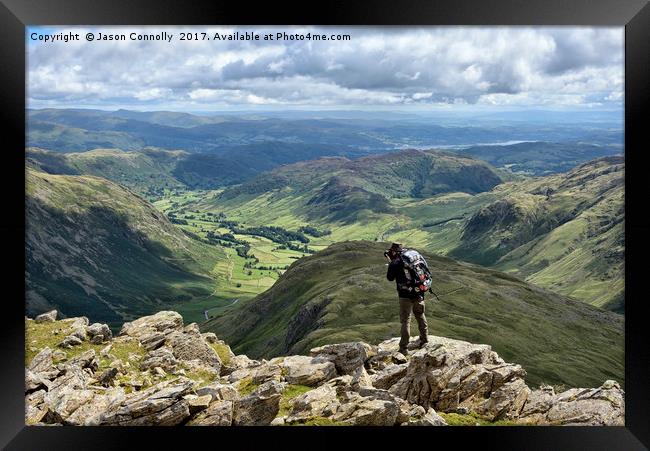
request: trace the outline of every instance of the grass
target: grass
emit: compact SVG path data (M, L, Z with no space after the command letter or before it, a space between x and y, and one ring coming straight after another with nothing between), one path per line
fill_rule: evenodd
M520 426L523 424L510 420L504 420L490 421L474 413L464 414L451 413L437 412L447 423L450 426Z
M286 416L290 413L292 406L292 400L301 395L313 389L313 387L295 384L289 384L285 389L282 394L280 402L280 408L277 416L280 417Z
M231 356L230 352L230 348L227 344L217 343L210 343L210 345L215 351L218 355L222 363L226 365L230 362Z
M246 396L250 394L258 388L259 384L253 382L252 377L248 376L238 381L238 385L237 390L241 396Z

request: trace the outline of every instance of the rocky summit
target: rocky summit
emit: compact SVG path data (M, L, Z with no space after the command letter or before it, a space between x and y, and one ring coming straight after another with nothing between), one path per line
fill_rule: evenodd
M609 380L596 388L572 388L558 392L551 386L530 387L525 383L526 370L517 364L506 362L487 345L432 336L421 350L412 343L407 356L398 352L398 338L393 338L374 345L362 342L333 344L311 349L308 355L295 355L257 360L233 353L229 346L212 333L202 333L195 323L185 325L181 315L172 311L164 311L126 323L115 337L104 324L90 324L86 317L59 319L55 310L32 319L26 318L25 418L27 425L185 425L190 426L309 425L406 426L486 425L624 425L624 393L617 382Z

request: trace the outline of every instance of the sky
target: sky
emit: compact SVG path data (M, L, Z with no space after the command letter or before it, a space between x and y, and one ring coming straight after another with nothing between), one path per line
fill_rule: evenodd
M531 109L586 110L619 110L623 107L624 75L624 27L287 27L156 27L29 27L26 36L27 60L27 107L32 108L83 108L148 110L199 111L314 109L346 109L408 111L481 111ZM305 36L309 34L349 35L349 40L276 39L278 33ZM261 40L215 40L214 34L225 37L237 32L258 34ZM78 33L81 40L45 42L42 38L58 34ZM130 36L163 34L172 35L171 41L130 40ZM210 40L180 41L180 32L205 33ZM125 35L126 41L102 41L98 34ZM87 33L93 33L94 41L86 41ZM269 33L274 40L263 40Z

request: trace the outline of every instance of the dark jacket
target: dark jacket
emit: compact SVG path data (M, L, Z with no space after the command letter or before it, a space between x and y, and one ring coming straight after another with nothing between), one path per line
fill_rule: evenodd
M416 292L405 289L400 289L400 285L405 284L403 285L408 285L408 280L404 272L404 266L401 258L397 258L389 263L387 273L387 279L391 281L395 280L398 293L398 296L401 297L415 299L419 297L424 297L421 293Z

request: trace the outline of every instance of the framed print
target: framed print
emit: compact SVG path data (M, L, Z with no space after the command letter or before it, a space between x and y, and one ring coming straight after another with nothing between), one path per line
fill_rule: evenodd
M3 1L3 120L8 127L4 194L8 202L3 228L10 254L6 280L15 290L4 304L11 313L3 331L3 444L7 449L80 447L113 448L140 434L155 442L234 439L247 449L265 443L250 435L320 435L331 446L358 434L379 445L388 434L438 443L439 438L517 449L646 449L648 442L647 336L642 309L648 223L645 217L644 152L640 146L648 97L648 7L643 1L524 4L514 1L437 3L421 1L322 5L310 13L298 5L252 7L216 2L31 2Z

